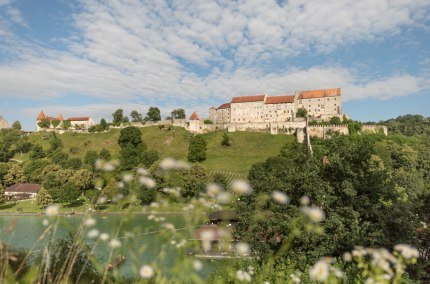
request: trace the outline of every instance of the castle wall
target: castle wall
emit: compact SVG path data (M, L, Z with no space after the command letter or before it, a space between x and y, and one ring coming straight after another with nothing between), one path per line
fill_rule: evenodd
M387 126L381 125L363 125L361 131L364 132L368 132L375 133L382 132L386 135L388 135L388 130Z
M8 123L4 118L0 117L0 129L7 128L8 128Z

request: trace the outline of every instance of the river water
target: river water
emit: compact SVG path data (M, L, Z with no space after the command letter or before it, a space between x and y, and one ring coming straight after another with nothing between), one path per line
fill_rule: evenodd
M121 247L113 250L112 257L123 254L127 259L116 273L127 278L137 278L140 266L156 262L161 269L171 267L180 253L182 256L184 252L171 243L179 243L182 239L187 240L192 234L192 227L184 228L186 223L184 213L161 214L165 218L164 222L156 222L148 219L148 214L132 214L124 215L120 214L92 215L97 224L88 229L96 229L101 233L107 233L112 238L118 239L121 243ZM41 250L47 246L51 246L54 240L66 237L69 233L75 234L85 217L80 215L60 216L49 219L45 216L0 216L0 239L14 249L31 251L34 257L41 254ZM112 251L109 241L96 243L93 239L85 237L84 241L89 247L94 249L94 255L98 262L105 265L109 262L109 256ZM47 220L57 229L55 233L50 234L42 240L38 240L47 227L42 223ZM173 238L160 223L172 223L178 230ZM166 252L160 255L161 250Z

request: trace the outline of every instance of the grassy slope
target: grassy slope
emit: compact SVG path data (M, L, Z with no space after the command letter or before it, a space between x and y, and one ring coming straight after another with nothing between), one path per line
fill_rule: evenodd
M267 133L247 132L240 132L228 133L232 141L232 146L228 147L221 146L222 137L224 132L219 131L206 134L204 136L208 142L207 159L202 164L209 170L219 170L240 173L246 173L254 163L265 160L268 157L276 155L285 144L293 142L293 137L285 135L272 135ZM161 130L157 127L147 127L141 128L143 141L148 145L148 149L154 149L158 151L162 158L169 157L186 160L188 152L189 138L188 132L184 128L177 127L175 132L165 130ZM91 150L99 151L103 148L108 149L114 157L117 157L119 149L117 142L119 135L119 129L114 129L106 133L81 134L66 133L58 136L62 139L65 148L65 152L72 156L84 157L86 151ZM46 133L35 133L30 136L30 142L39 143L46 149L48 148L48 142L43 137ZM28 155L18 155L14 158L24 160L28 159ZM70 154L69 150L73 147L77 147L78 151L76 154Z

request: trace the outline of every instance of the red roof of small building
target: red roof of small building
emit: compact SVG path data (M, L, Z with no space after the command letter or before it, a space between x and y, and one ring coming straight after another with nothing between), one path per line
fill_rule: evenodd
M231 103L242 103L251 102L264 101L266 95L264 94L262 95L250 96L234 97L232 98Z
M190 120L200 120L200 119L196 112L193 112L191 116L190 115Z
M71 117L66 120L73 121L87 121L91 118L89 117Z
M39 120L43 120L45 117L45 113L44 115L43 111L40 111L40 112L37 118L38 122Z
M294 103L294 97L293 95L291 96L275 96L267 97L265 103L268 104L272 104L289 103Z
M60 113L58 117L58 120L63 121L63 117L61 113Z
M5 189L5 192L16 193L38 193L41 187L39 184L27 183L17 183Z
M300 99L306 99L317 98L330 97L339 96L341 95L341 91L340 88L335 88L331 89L317 90L301 91L298 98Z
M230 103L225 103L221 105L216 109L225 109L230 108Z

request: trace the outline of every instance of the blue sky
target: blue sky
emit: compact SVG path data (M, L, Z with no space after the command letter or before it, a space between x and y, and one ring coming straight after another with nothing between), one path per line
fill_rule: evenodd
M131 1L0 0L0 114L10 122L20 120L25 129L34 130L36 116L41 109L48 115L78 116L91 115L97 121L103 117L110 120L114 109L121 107L127 113L135 109L145 114L149 106L158 106L166 117L174 107L184 107L189 115L195 109L202 117L207 116L208 108L230 100L232 96L250 95L263 92L273 95L292 94L297 90L341 87L344 101L344 112L353 118L365 121L385 119L408 113L430 116L430 0L369 0L213 1Z

